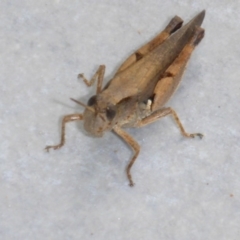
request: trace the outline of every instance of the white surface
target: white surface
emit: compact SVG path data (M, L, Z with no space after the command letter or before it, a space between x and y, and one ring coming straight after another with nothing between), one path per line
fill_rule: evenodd
M176 1L143 0L59 1L1 0L0 5L0 115L0 236L1 240L23 239L36 240L95 239L99 240L126 239L167 239L188 240L239 239L240 233L240 113L239 109L240 99L240 4L235 1L222 0L218 1L192 1L188 0ZM48 153L44 152L45 145L55 144L59 141L61 116L76 112L82 112L82 108L70 101L69 97L79 98L86 102L94 92L77 79L77 74L83 72L89 78L96 70L99 64L107 64L106 80L110 79L116 69L127 56L162 30L171 18L177 14L187 21L202 9L206 9L206 16L203 26L206 30L206 36L195 51L191 59L179 90L168 104L176 110L188 132L203 132L205 136L204 140L182 138L172 119L168 117L144 128L128 130L141 146L141 152L132 170L133 177L136 184L134 188L129 188L125 173L125 169L132 152L121 140L111 133L107 133L103 138L95 139L87 136L81 124L72 123L67 126L67 143L62 149Z

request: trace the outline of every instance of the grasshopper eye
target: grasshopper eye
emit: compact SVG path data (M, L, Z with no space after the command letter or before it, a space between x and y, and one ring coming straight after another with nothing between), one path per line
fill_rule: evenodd
M96 102L96 95L92 96L88 101L88 106L91 106L95 104Z
M106 115L109 121L110 121L115 117L116 113L117 112L113 109L108 107L106 110Z

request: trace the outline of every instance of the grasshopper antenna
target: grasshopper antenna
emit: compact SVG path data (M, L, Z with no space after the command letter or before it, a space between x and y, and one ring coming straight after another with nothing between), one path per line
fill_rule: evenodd
M95 113L95 110L91 107L90 107L87 105L79 101L72 98L69 99L71 100L82 106Z

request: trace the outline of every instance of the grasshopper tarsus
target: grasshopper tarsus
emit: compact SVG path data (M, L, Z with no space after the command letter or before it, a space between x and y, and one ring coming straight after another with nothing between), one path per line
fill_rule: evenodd
M200 133L187 133L186 134L185 129L183 134L185 137L192 138L199 137L201 140L204 136L204 135Z
M136 158L135 158L133 162L131 161L127 167L127 170L126 171L129 182L129 186L133 187L135 185L132 179L132 174L131 176L130 170Z
M84 74L83 73L79 73L77 77L79 79L84 77Z
M50 150L51 146L46 146L44 149L45 151L49 153L49 148Z
M184 129L184 133L181 129L181 132L184 137L191 138L200 137L198 138L202 139L204 135L200 133L187 133Z
M201 139L205 136L204 135L200 133L196 133L192 135L195 135L193 137L197 136L198 137Z
M60 145L46 146L45 149L48 153L49 151L49 149L54 148L52 149L56 150L62 147L64 145L62 144L58 144Z
M134 187L135 183L134 185L133 181L130 181L129 184L130 187Z

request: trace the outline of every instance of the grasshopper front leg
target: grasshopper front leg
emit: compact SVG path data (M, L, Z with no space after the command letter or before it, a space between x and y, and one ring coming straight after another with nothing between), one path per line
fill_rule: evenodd
M46 151L50 151L48 150L52 148L55 150L62 147L65 143L65 126L67 122L76 121L82 120L83 119L83 115L81 114L70 114L72 115L68 115L64 116L63 121L62 119L61 135L61 139L59 144L57 145L50 146L46 146L45 149Z
M113 129L114 132L118 135L129 145L130 145L134 152L134 154L127 167L126 171L129 182L129 186L134 186L134 185L130 171L130 170L134 163L140 151L140 147L138 143L126 132L119 127L117 126L116 125Z
M98 79L97 84L96 94L100 93L102 90L102 84L104 76L105 70L105 65L100 65L98 69L90 81L86 79L82 73L78 75L78 78L83 78L83 80L88 87L92 86L95 82L97 78Z

